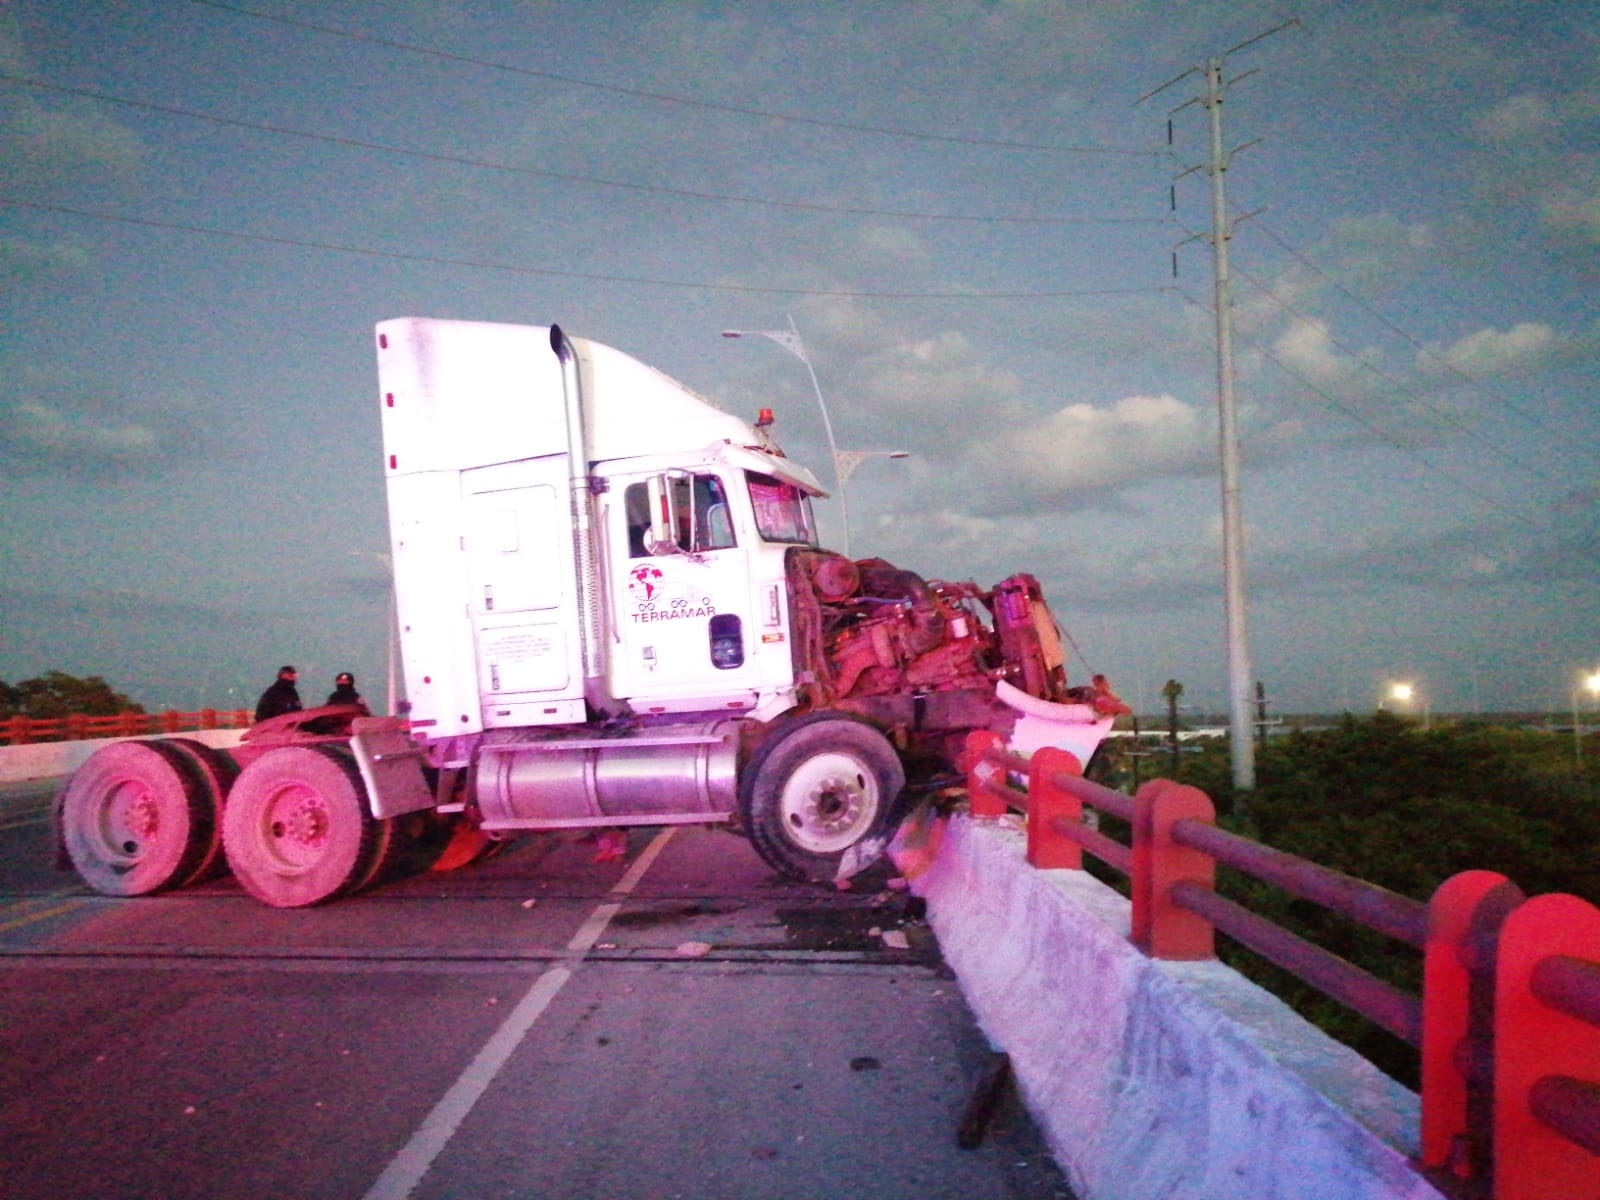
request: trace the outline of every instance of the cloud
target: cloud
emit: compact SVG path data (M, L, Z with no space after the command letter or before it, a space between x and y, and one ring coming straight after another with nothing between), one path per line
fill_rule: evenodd
M1421 588L1437 595L1470 595L1490 589L1525 589L1565 582L1580 585L1600 583L1595 563L1600 561L1600 530L1591 508L1568 523L1541 529L1499 518L1427 531L1359 528L1336 538L1307 539L1250 525L1243 536L1247 551L1246 587L1254 599L1368 596L1387 588ZM1181 541L1142 541L1135 556L1116 561L1117 547L1105 548L1078 562L1073 585L1074 603L1099 611L1133 612L1178 611L1215 603L1222 592L1220 524L1212 518Z
M1213 468L1215 451L1210 417L1168 394L1127 396L1103 407L1078 402L1013 427L1009 421L1002 426L1007 431L975 444L969 458L987 481L974 506L977 511L991 513L1043 503L1096 506L1121 504L1113 498L1123 490L1174 475L1187 475Z
M0 285L37 278L60 271L71 272L83 272L89 265L91 260L89 252L83 244L76 240L45 242L13 237L0 239Z
M1467 160L1475 196L1484 208L1468 236L1503 239L1508 228L1507 211L1526 213L1557 244L1600 245L1600 157L1592 149L1600 119L1600 85L1587 81L1566 91L1521 91L1496 101L1475 117L1470 128L1478 143L1478 151Z
M959 436L974 425L1021 415L1020 381L1013 371L989 365L965 335L956 331L945 331L920 339L900 342L872 356L866 367L861 389L872 407L899 419L914 418L925 432L956 430Z
M1343 351L1326 322L1304 318L1293 323L1279 336L1272 349L1279 365L1322 394L1346 400L1368 397L1378 390L1394 390L1395 383L1389 380L1379 364L1378 350Z
M1558 119L1553 106L1542 96L1531 94L1519 94L1500 101L1478 116L1473 124L1474 132L1484 141L1494 143L1524 143L1549 136L1558 129Z
M1591 161L1583 177L1555 187L1542 197L1540 204L1540 218L1544 226L1559 236L1570 236L1590 244L1600 244L1600 172L1599 165Z
M143 144L138 135L86 102L75 101L56 107L44 107L29 96L15 95L0 108L0 186L36 188L94 180L125 179L134 175L146 157Z
M1446 346L1431 345L1418 352L1418 367L1425 372L1438 374L1444 371L1474 379L1482 379L1509 373L1547 362L1558 348L1558 341L1549 326L1540 323L1522 322L1504 330L1489 328L1480 330Z
M1370 376L1366 359L1357 356L1342 354L1335 347L1326 322L1313 320L1297 320L1279 337L1274 347L1275 357L1284 367L1321 391L1338 395L1346 395L1365 388Z
M80 378L48 379L25 369L0 383L0 468L15 476L54 476L67 479L122 480L159 475L184 462L201 461L210 453L208 438L198 429L195 404L167 396L154 401L120 394L102 384Z
M93 474L108 470L120 471L148 464L157 457L157 439L152 429L135 423L98 424L84 414L70 414L36 401L24 401L0 410L0 458L12 467L26 469L30 464L40 471L66 468Z

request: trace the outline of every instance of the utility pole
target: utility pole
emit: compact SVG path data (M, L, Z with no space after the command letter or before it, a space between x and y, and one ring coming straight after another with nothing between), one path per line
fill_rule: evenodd
M1207 62L1205 105L1209 113L1210 151L1208 170L1211 179L1214 288L1221 477L1222 539L1230 701L1230 740L1234 787L1241 791L1254 790L1256 779L1253 717L1250 692L1252 673L1248 645L1243 563L1242 506L1232 338L1232 290L1228 251L1233 229L1227 208L1225 180L1229 157L1223 146L1222 106L1226 88L1222 76L1222 58L1213 58Z
M1209 154L1205 168L1211 183L1211 230L1208 238L1213 249L1215 318L1225 612L1230 705L1230 752L1234 787L1239 794L1233 811L1242 818L1248 810L1245 794L1255 789L1255 735L1251 667L1247 631L1238 427L1234 389L1235 378L1232 339L1232 289L1228 252L1235 222L1229 217L1225 181L1232 154L1254 143L1227 151L1223 140L1222 105L1230 82L1222 73L1227 56L1299 22L1293 18L1208 60L1203 68L1192 68L1139 99L1145 100L1191 74L1203 74L1204 94L1178 108L1200 102L1208 112Z

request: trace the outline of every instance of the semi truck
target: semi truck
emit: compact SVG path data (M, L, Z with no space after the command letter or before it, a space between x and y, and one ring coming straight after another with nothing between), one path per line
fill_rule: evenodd
M1034 576L1018 573L991 587L928 579L878 558L853 559L822 547L812 503L827 494L816 476L780 450L769 408L747 423L625 352L551 327L400 317L375 329L396 628L407 711L373 717L335 705L259 722L226 751L180 737L116 742L97 750L68 780L55 805L62 856L99 892L139 896L231 872L250 895L276 908L314 905L382 880L403 846L431 838L443 863L464 862L518 834L694 823L733 827L778 874L800 881L838 882L875 860L910 799L952 783L966 735L992 728L1022 753L1053 744L1087 762L1123 707L1100 676L1069 684L1061 633Z

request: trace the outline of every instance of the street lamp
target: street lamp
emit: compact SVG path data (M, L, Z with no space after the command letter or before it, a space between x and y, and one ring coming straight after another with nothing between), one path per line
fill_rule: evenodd
M791 314L789 318L790 328L786 330L722 330L722 336L726 338L757 336L766 338L785 348L806 366L822 418L833 469L835 489L839 499L843 528L843 551L847 558L850 554L850 529L846 489L847 480L863 460L870 457L905 458L910 456L908 451L840 451L836 444L828 411L815 372Z
M1580 695L1585 690L1589 693L1592 701L1600 699L1600 670L1582 673L1577 686L1571 692L1575 761L1581 765L1582 761L1582 736L1580 724Z
M1410 682L1396 682L1390 686L1388 696L1397 703L1409 707L1413 706L1413 702L1420 699L1423 721L1423 730L1428 731L1430 727L1430 711L1426 693L1421 693L1416 685Z

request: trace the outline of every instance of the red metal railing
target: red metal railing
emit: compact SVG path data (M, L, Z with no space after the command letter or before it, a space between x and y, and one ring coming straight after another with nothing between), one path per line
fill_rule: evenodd
M1489 1186L1493 1200L1567 1200L1600 1197L1600 909L1575 896L1527 897L1502 875L1468 870L1445 881L1425 904L1217 828L1210 799L1198 789L1159 779L1146 784L1132 798L1084 779L1077 760L1061 751L1039 750L1030 759L1006 751L997 735L982 731L968 738L968 792L973 817L998 817L1013 807L1027 815L1028 862L1040 868L1080 868L1084 849L1130 879L1133 943L1153 958L1189 960L1214 958L1214 931L1222 932L1417 1048L1421 1054L1421 1163L1477 1187ZM1215 892L1216 864L1222 863L1423 952L1423 995L1414 997ZM1128 821L1132 845L1110 839L1084 820L1084 806Z
M244 729L251 724L251 714L246 710L224 710L204 709L196 712L182 713L170 710L159 713L124 713L107 716L88 716L76 714L60 718L36 719L18 716L0 720L0 743L14 746L35 743L113 737L121 737L211 729Z

